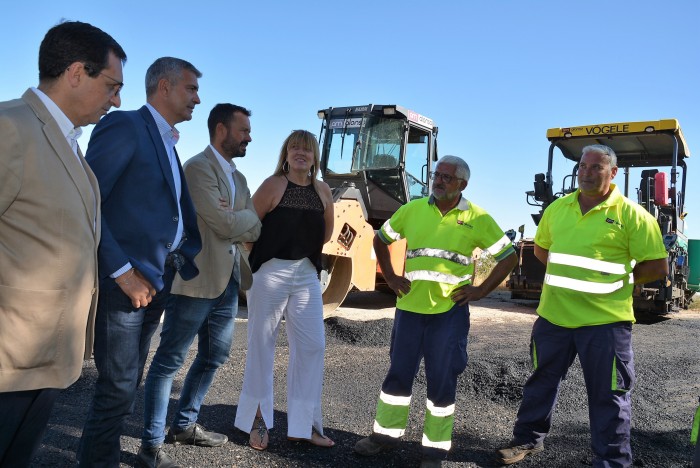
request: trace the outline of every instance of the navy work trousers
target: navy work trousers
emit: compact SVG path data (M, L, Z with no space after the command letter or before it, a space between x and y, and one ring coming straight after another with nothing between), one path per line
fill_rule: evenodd
M436 406L443 407L455 404L456 389L458 376L465 370L468 361L467 348L467 339L470 326L469 319L469 304L463 306L455 305L447 312L436 314L422 314L396 309L390 347L390 367L382 386L382 391L388 394L399 396L411 396L414 379L419 369L421 358L424 358L427 389L427 399ZM432 447L423 446L423 457L445 459L447 451Z
M631 335L632 326L630 322L620 322L602 325L571 328L557 326L540 317L533 326L531 341L531 354L534 370L523 389L523 396L514 429L514 441L518 444L540 444L549 432L561 382L566 376L567 371L577 355L582 367L588 398L593 467L626 467L632 464L630 441L631 402L630 393L635 381Z

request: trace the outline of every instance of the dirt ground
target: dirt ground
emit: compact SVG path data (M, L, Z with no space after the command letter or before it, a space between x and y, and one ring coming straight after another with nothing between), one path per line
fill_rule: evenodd
M185 467L253 467L262 466L291 467L412 467L420 464L420 445L425 402L425 377L422 371L417 375L406 437L398 449L371 459L359 458L351 452L355 442L369 433L381 384L388 365L388 344L393 318L393 298L381 293L352 294L337 314L325 320L327 344L323 406L325 433L337 442L333 449L322 449L286 440L286 364L288 352L283 326L278 342L275 377L275 418L269 450L258 453L247 446L247 434L232 428L245 362L247 313L242 309L236 324L234 343L229 361L221 368L203 406L199 422L211 430L228 434L230 442L221 448L166 446L167 452ZM471 306L471 328L469 342L469 366L459 381L452 450L444 467L494 467L493 450L509 439L522 392L522 386L529 374L528 342L531 326L536 317L534 302L509 300L506 292L498 292ZM698 344L700 333L700 311L688 311L655 323L635 325L633 332L638 383L633 393L632 443L635 467L691 467L694 448L689 443L691 422L700 394L700 372ZM575 467L591 465L586 397L579 362L574 363L563 386L556 411L553 430L545 442L546 450L517 465L527 467ZM32 466L75 466L74 456L97 374L92 362L85 362L83 378L60 395L44 442ZM127 421L122 439L122 466L132 466L139 446L143 395L140 389L134 414ZM173 387L171 409L177 399L185 373L180 371ZM195 357L191 349L186 366Z

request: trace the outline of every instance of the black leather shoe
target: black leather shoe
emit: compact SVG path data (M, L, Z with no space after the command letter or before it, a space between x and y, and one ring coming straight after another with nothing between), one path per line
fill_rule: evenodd
M222 434L206 431L200 424L193 424L183 431L177 432L170 428L166 438L167 443L190 445L194 445L204 447L218 447L224 445L228 440L227 436Z
M161 445L156 447L144 448L142 445L139 449L136 460L136 465L141 468L182 468L164 452Z

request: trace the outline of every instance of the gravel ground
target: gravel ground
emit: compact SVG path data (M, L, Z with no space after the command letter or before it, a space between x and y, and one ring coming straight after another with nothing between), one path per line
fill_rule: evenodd
M392 322L392 298L380 293L353 294L336 316L326 319L327 352L323 406L326 434L336 441L335 448L325 449L286 440L286 360L288 353L285 332L280 333L276 363L274 427L268 451L257 452L247 446L248 435L232 428L245 363L246 331L245 308L239 314L231 358L220 370L203 406L199 422L209 429L229 435L230 442L221 448L167 446L168 453L184 466L193 467L406 467L419 466L425 396L425 377L422 371L417 376L405 440L396 450L368 460L353 455L352 446L370 431L380 386L388 365L388 343ZM459 382L452 450L444 466L476 467L493 466L492 450L509 439L525 380L529 374L528 343L531 326L535 318L533 303L506 301L507 293L497 293L473 305L469 347L470 364ZM678 314L671 319L633 327L638 382L633 394L632 443L636 467L691 467L693 454L689 441L691 421L700 393L698 338L700 330L700 312ZM582 376L577 360L563 386L555 415L554 428L545 443L547 449L517 465L524 467L574 467L591 465L587 407ZM59 397L41 448L31 466L74 466L75 453L97 374L93 362L85 362L83 377ZM122 466L133 466L140 439L143 392L140 388L134 415L127 420L122 439ZM184 375L182 371L174 382L171 409L179 393ZM190 351L187 367L195 354Z

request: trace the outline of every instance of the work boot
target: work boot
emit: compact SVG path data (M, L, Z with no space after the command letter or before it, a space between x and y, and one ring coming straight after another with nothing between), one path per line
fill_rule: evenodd
M139 449L136 459L136 465L141 468L182 468L166 454L161 445L153 447L144 448L143 444Z
M381 435L373 432L370 436L362 439L357 442L354 447L354 452L362 456L373 456L378 454L395 448L399 441L399 440L385 435Z
M195 423L189 426L187 429L179 431L170 428L166 438L166 442L175 444L194 445L204 447L218 447L224 445L228 440L227 436L222 434L207 431L200 425Z
M497 459L501 464L508 465L516 463L524 459L526 455L542 452L544 448L543 444L536 445L534 444L528 444L516 445L511 441L511 445L497 450L496 455Z

